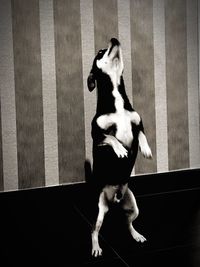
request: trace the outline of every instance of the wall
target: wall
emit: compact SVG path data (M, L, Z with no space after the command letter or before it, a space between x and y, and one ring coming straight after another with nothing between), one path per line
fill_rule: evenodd
M151 173L190 168L200 167L199 105L199 25L198 10L200 4L197 0L74 0L29 0L0 0L0 87L1 91L0 106L0 190L3 191L84 181L84 164L85 158L91 159L91 148L90 123L95 110L96 94L88 92L86 84L87 76L90 70L93 58L98 49L106 47L109 39L114 36L119 38L122 44L124 54L125 68L124 76L128 94L138 112L142 116L149 142L153 152L153 160L148 161L139 156L134 170L135 174Z

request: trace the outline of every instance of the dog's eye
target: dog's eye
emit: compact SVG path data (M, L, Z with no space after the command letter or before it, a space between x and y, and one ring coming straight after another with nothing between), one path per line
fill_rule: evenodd
M101 59L104 55L106 51L106 49L100 49L98 52L96 59L97 57L97 59Z

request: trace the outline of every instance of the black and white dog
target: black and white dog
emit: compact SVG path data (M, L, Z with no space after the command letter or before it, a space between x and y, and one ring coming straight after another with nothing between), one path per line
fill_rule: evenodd
M91 92L97 86L97 105L96 114L93 119L92 124L93 152L93 177L100 187L98 203L99 210L95 226L92 232L92 255L96 257L102 255L102 250L99 245L98 236L105 215L108 211L111 204L120 205L126 215L128 227L133 238L140 243L146 240L144 236L139 233L133 228L132 223L138 215L138 209L135 198L132 192L128 187L128 180L131 174L132 169L135 163L139 147L142 154L147 158L151 158L152 154L145 135L142 121L139 115L133 108L129 101L125 91L125 87L122 74L124 69L121 45L117 39L112 38L107 49L100 50L94 59L92 68L88 78L88 87Z

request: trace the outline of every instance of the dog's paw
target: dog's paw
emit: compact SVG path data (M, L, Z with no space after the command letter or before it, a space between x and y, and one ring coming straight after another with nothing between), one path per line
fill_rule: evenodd
M146 144L141 147L140 145L140 149L142 154L145 158L151 159L152 157L152 153L150 148L148 144Z
M140 150L144 157L149 159L152 158L152 153L147 141L145 134L141 131L140 132L138 137L139 141L139 146Z
M105 135L105 138L102 144L100 145L106 145L106 144L110 145L113 149L118 158L123 158L128 156L128 151L126 149L114 136L110 135Z
M134 239L138 242L144 243L143 242L147 241L145 237L137 232L138 231L134 231L134 233L132 235Z
M96 245L96 246L92 248L92 256L97 257L102 256L102 250L99 245Z
M123 158L128 156L128 152L120 142L116 143L113 147L114 152L115 152L118 158Z

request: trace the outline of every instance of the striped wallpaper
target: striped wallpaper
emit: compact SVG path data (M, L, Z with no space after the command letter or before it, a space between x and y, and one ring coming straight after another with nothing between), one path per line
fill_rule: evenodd
M87 91L86 81L94 56L98 49L106 47L109 39L113 37L118 37L122 44L125 66L124 75L127 92L135 108L142 116L146 132L153 154L153 160L146 160L139 154L133 173L137 174L161 172L180 169L200 167L200 149L199 82L200 74L199 70L200 48L199 44L200 28L200 20L198 16L198 11L200 7L200 0L37 0L0 0L0 142L0 190L5 191L46 186L84 181L84 162L87 157L91 160L92 145L90 131L90 123L95 111L96 101L96 93Z

